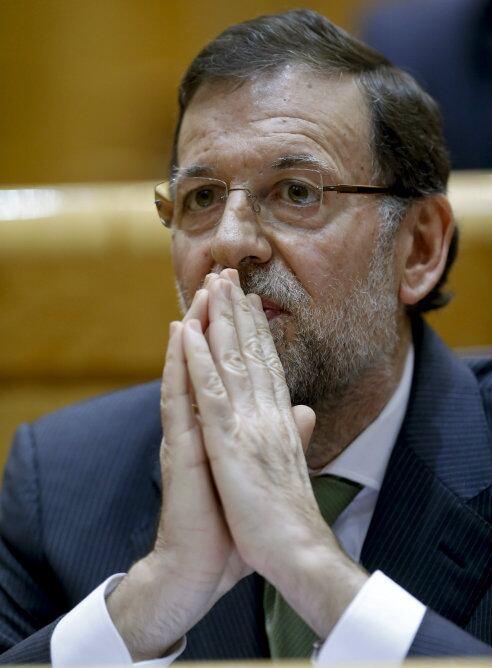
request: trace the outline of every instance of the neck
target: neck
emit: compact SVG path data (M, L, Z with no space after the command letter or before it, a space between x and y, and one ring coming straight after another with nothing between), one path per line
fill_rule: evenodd
M320 402L313 407L316 414L316 426L306 456L308 465L312 470L321 469L336 457L363 431L377 418L394 393L401 379L411 339L410 326L406 323L398 344L390 360L386 359L379 365L366 370L347 390L344 394L335 401Z

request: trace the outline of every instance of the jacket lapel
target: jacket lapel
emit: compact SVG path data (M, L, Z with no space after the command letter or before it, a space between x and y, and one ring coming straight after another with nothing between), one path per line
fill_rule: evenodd
M462 626L466 624L488 585L492 566L492 528L473 508L475 498L492 484L492 462L490 437L476 379L467 366L455 358L429 328L418 320L414 333L416 361L408 412L391 457L361 556L362 563L370 571L381 570L435 611Z

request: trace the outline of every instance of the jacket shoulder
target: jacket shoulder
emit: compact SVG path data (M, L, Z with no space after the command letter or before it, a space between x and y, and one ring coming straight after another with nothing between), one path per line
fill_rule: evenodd
M97 454L99 460L113 456L116 448L120 455L144 442L160 440L159 380L119 390L69 406L46 415L29 425L39 457L50 458L55 456L59 462L60 456L69 455L70 459L87 458Z
M110 574L125 571L134 560L149 550L160 506L160 493L154 482L159 470L159 454L161 438L159 402L159 381L105 395L70 406L19 428L7 465L3 493L4 533L14 538L22 534L16 545L20 545L26 535L36 532L38 548L53 571L70 607L80 600ZM144 527L143 539L134 538ZM26 520L35 517L27 528Z
M151 482L154 471L159 471L159 452L162 435L160 420L160 382L156 381L115 392L71 406L42 417L31 425L24 425L18 430L7 467L13 482L29 468L35 476L45 517L45 529L55 525L58 517L66 518L71 512L95 519L109 512L131 515L143 496L151 495Z

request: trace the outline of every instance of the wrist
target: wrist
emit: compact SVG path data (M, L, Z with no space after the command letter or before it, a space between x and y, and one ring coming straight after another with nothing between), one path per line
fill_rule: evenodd
M106 606L113 623L124 642L131 656L133 661L139 661L153 659L163 656L166 652L178 639L178 629L164 628L162 605L159 599L165 592L159 582L159 575L148 558L144 558L133 566L122 581L106 599Z
M152 552L131 568L127 575L106 600L108 612L134 661L150 660L164 656L208 610L216 602L209 592L200 592L190 586L185 576L170 555Z
M279 558L270 561L265 577L282 595L287 602L315 632L322 639L326 639L346 609L365 584L369 577L362 568L356 564L346 555L333 537L329 535L328 540L317 542L302 541L289 550L278 550Z

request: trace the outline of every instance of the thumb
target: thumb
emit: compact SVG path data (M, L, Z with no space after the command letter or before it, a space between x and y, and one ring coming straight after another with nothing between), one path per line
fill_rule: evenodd
M303 451L306 452L315 426L316 418L315 412L310 407L303 405L297 405L292 407L292 412L301 440Z

